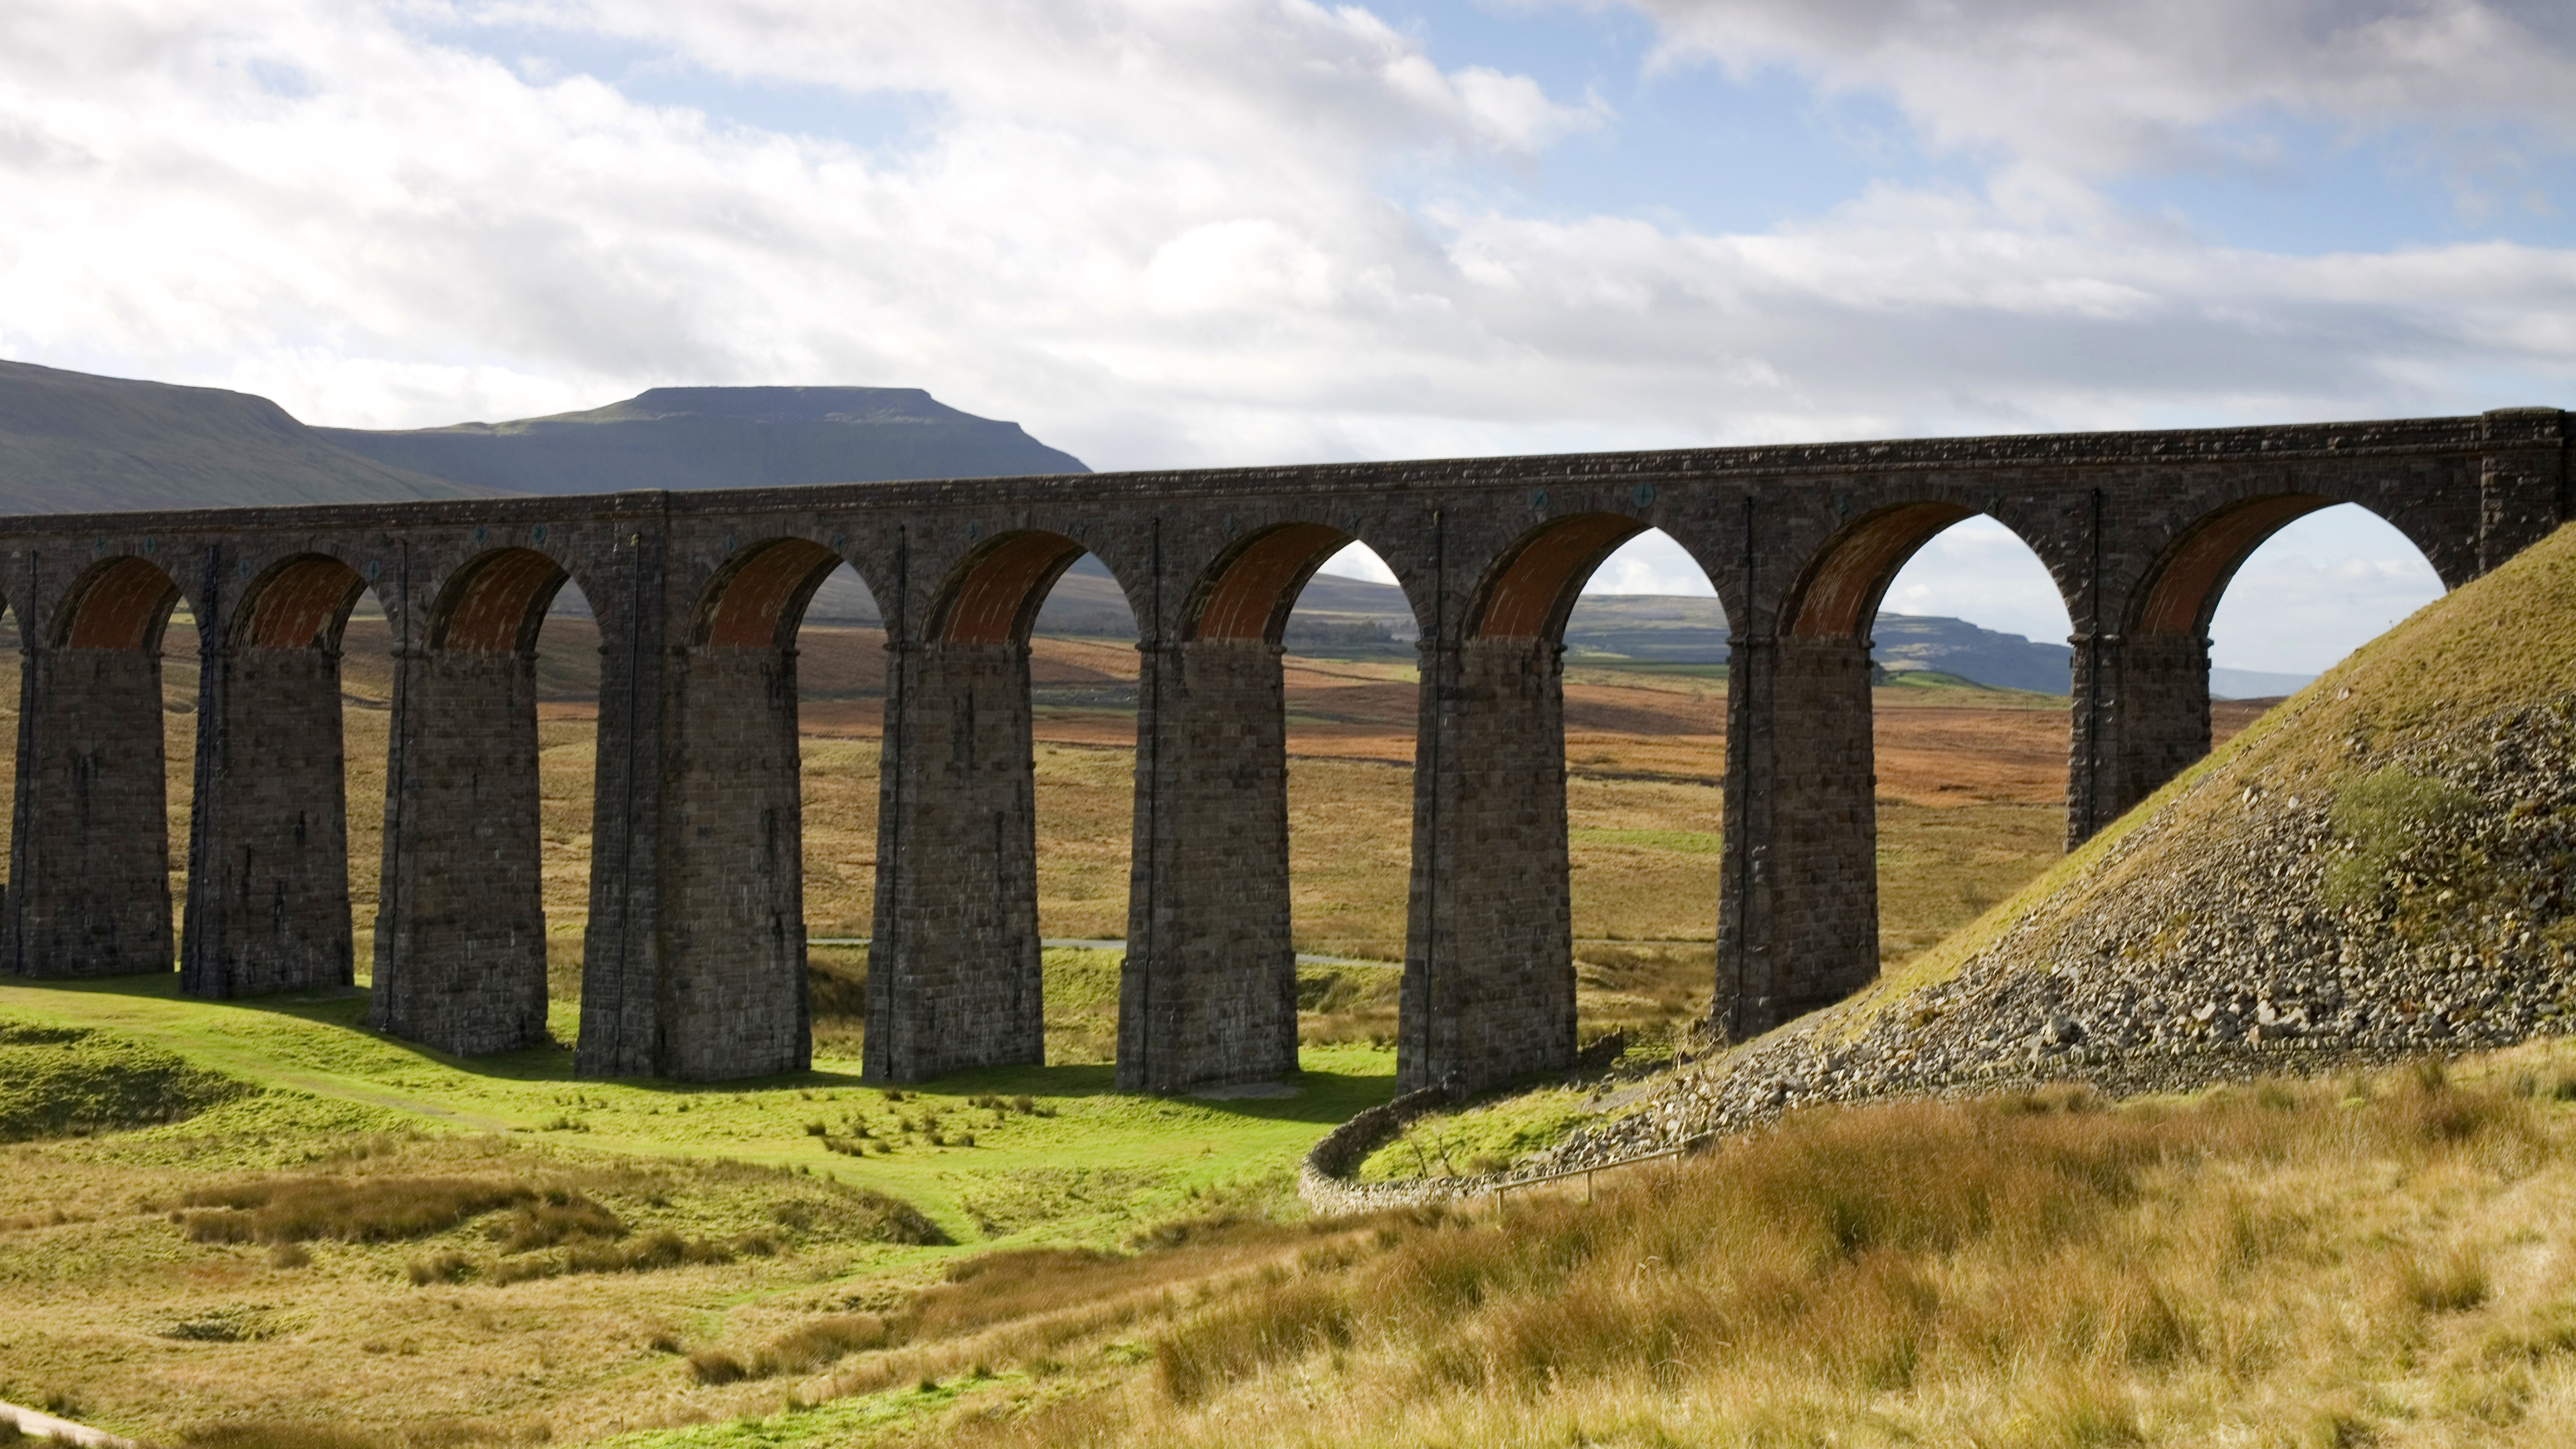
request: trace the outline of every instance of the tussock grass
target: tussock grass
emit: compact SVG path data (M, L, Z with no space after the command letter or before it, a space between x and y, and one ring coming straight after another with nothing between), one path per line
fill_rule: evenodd
M1146 1370L1074 1399L1048 1394L952 1416L913 1442L1004 1445L1729 1444L1954 1442L2004 1445L2366 1442L2381 1437L2550 1442L2576 1418L2576 1259L2558 1247L2576 1230L2576 1114L2499 1069L2465 1082L2437 1067L2334 1082L2273 1082L2115 1108L2081 1087L1986 1101L1925 1102L1809 1112L1684 1165L1634 1170L1588 1206L1577 1194L1535 1198L1505 1216L1445 1208L1310 1230L1211 1295L1173 1294L1141 1335ZM992 1260L1018 1286L957 1323L996 1342L996 1313L1057 1311L1121 1268L1082 1256Z
M449 1230L473 1217L540 1198L538 1190L526 1184L457 1177L360 1177L302 1176L273 1178L191 1191L179 1200L186 1212L174 1214L189 1241L204 1243L284 1243L331 1239L345 1242L378 1243L416 1239Z

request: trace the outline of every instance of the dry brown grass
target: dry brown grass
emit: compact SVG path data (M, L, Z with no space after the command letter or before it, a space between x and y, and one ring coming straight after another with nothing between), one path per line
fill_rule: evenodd
M1919 1103L1810 1113L1680 1168L1641 1170L1588 1206L1576 1194L1490 1213L1418 1212L1239 1263L1225 1292L1178 1294L1145 1326L1150 1368L1093 1376L1080 1393L1001 1390L953 1413L919 1442L1007 1445L1629 1444L1962 1443L1995 1445L2429 1442L2566 1443L2576 1408L2576 1115L2525 1076L2499 1069L2466 1086L2412 1070L2357 1082L2280 1082L2112 1109L2079 1088L1987 1102ZM1097 1265L1015 1262L1024 1302L1072 1304Z

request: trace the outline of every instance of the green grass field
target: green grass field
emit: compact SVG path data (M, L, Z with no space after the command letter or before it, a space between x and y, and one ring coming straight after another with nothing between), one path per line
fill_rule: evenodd
M975 1070L891 1093L860 1083L857 1059L818 1054L814 1071L742 1083L706 1085L576 1080L565 1044L492 1058L452 1058L366 1031L363 999L208 1004L179 996L175 976L58 983L0 982L0 1015L24 1022L105 1029L249 1084L377 1110L388 1125L524 1135L597 1153L696 1160L719 1158L803 1170L909 1200L961 1242L1110 1242L1148 1220L1183 1212L1202 1194L1287 1171L1324 1130L1392 1094L1393 1053L1361 1045L1308 1047L1293 1097L1216 1101L1117 1094L1108 1062ZM974 1099L1024 1097L1037 1111L972 1107ZM864 1157L830 1149L825 1143L864 1143ZM568 1040L573 1024L566 1011L556 1028Z

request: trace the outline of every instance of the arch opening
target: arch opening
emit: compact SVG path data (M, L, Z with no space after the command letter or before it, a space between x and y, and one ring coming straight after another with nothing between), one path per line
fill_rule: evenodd
M1768 848L1788 897L1771 903L1773 978L1743 984L1750 1011L1741 1028L1755 1031L1841 998L1956 930L2045 868L2063 849L2070 731L2070 618L2062 585L2012 526L1958 502L1932 498L1878 510L1855 519L1818 548L1787 599L1773 677L1781 726L1763 747L1772 783Z
M1262 635L1279 655L1290 932L1295 951L1342 960L1387 963L1382 969L1343 965L1308 968L1302 989L1325 1008L1300 1020L1304 1045L1393 1039L1397 1027L1395 967L1403 958L1411 811L1411 773L1417 745L1419 623L1395 575L1372 549L1328 528L1305 533L1301 544L1322 553L1281 585L1284 610Z
M814 1055L864 1061L867 948L874 908L880 769L887 656L881 606L856 569L840 562L819 580L803 606L794 631L807 984Z
M1560 580L1549 580L1530 549L1514 560L1513 570L1529 581L1523 636L1562 642L1562 750L1570 942L1578 1039L1589 1041L1617 1032L1636 1042L1664 1042L1711 1009L1723 827L1728 623L1710 575L1682 544L1662 530L1614 518L1556 544L1554 563L1574 565Z
M2220 700L2277 696L2291 692L2446 591L2441 578L2423 551L2397 527L2359 504L2333 504L2293 516L2248 548L2199 609L2201 631L2209 640L2213 697Z

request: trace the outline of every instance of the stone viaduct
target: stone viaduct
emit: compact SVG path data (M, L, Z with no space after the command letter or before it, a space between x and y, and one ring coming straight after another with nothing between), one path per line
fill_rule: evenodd
M1477 1085L1569 1063L1575 1049L1558 637L1580 586L1606 553L1649 526L1671 535L1705 568L1733 625L1714 1011L1723 1031L1746 1036L1855 990L1878 972L1869 631L1880 595L1914 549L1956 520L1990 514L2023 538L2055 577L2074 625L2067 839L2081 841L2208 749L2207 623L2233 570L2273 530L2329 503L2362 503L2407 533L2450 586L2486 571L2570 517L2566 414L2517 409L2474 417L2315 425L418 503L0 519L0 600L20 623L25 657L4 944L9 970L32 977L106 976L172 967L158 638L181 598L199 624L202 660L187 900L176 952L186 991L215 999L352 980L338 668L343 623L369 592L392 622L396 668L371 1013L379 1029L468 1056L532 1045L545 1031L533 641L555 591L577 580L602 631L592 869L577 1066L587 1074L721 1080L807 1064L794 636L811 591L847 562L881 602L890 652L864 1066L896 1082L1042 1057L1027 633L1052 581L1087 550L1106 562L1134 607L1142 654L1129 934L1118 1045L1121 1084L1161 1092L1293 1073L1296 1033L1287 861L1281 631L1302 584L1340 546L1363 540L1396 572L1420 622L1421 683L1399 1078Z

